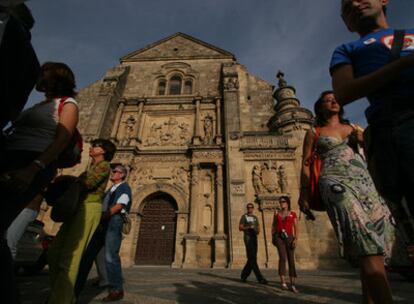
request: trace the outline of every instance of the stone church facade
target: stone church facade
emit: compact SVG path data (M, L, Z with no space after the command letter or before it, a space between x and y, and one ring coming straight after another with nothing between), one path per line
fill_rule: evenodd
M300 106L293 87L287 84L282 73L278 74L277 87L253 75L229 52L182 33L178 33L122 57L119 65L107 71L104 77L80 91L78 98L81 113L79 128L85 139L85 150L82 164L71 170L74 175L82 172L87 165L88 141L100 137L113 139L118 149L113 162L125 164L129 170L128 181L134 191L131 214L133 222L131 234L125 236L121 251L123 265L169 265L173 267L204 268L242 267L246 260L242 233L238 229L240 217L246 212L246 203L253 202L261 225L259 240L258 262L261 267L276 267L278 259L276 249L271 243L271 227L274 211L278 206L278 198L284 194L292 199L292 208L299 214L297 203L299 191L302 143L305 132L312 125L312 112ZM313 268L338 262L337 250L333 232L325 214L317 214L317 222L306 222L303 216L299 220L300 234L296 257L300 268Z

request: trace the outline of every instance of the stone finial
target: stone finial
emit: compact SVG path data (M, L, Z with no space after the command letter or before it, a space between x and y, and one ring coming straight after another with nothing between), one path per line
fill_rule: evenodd
M283 77L284 77L284 73L283 72L279 70L276 76L279 79L278 84L280 88L285 87L287 86L287 82L286 81Z

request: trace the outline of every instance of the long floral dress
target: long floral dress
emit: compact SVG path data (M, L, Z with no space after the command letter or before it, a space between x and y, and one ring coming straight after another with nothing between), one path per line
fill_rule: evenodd
M395 250L396 234L395 222L386 203L377 192L364 160L360 154L355 152L349 144L351 137L344 139L321 135L318 139L317 150L322 160L322 167L319 182L320 192L340 245L341 256L351 261L360 256L377 255L385 255L386 263L399 264L405 264L404 257L401 256L401 250Z

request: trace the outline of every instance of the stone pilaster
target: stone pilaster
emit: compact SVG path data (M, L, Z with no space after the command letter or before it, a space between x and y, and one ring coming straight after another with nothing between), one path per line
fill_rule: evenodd
M121 99L118 104L118 106L114 122L113 127L110 138L112 141L117 142L117 135L123 110L125 106L126 101L125 99Z
M213 265L214 268L225 268L227 265L227 237L224 233L224 221L223 182L223 175L222 164L218 163L216 166L216 191L217 195L216 200L216 233L214 237L214 241L215 259Z
M191 178L191 189L190 212L190 224L189 233L184 236L185 244L185 256L183 266L183 268L197 268L196 245L199 238L197 231L198 208L197 207L199 187L199 165L194 163L192 167Z
M194 99L195 103L196 110L195 121L195 134L193 138L193 143L194 145L198 145L201 144L201 128L200 124L201 120L200 111L200 107L201 97L198 96Z
M140 131L140 127L142 118L143 115L142 115L144 104L144 100L142 99L138 101L138 114L136 122L134 128L134 132L132 136L131 143L131 145L135 145L142 142L141 139L141 137L139 135Z
M220 144L222 143L222 139L221 120L221 104L219 96L217 99L216 97L216 132L215 143L219 145Z

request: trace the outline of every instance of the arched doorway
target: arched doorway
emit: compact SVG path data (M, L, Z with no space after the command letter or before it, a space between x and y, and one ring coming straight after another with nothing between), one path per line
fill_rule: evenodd
M175 247L176 221L176 211L177 209L175 201L172 197L166 194L156 194L146 199L144 203L136 251L135 262L138 265L171 265L174 259Z

